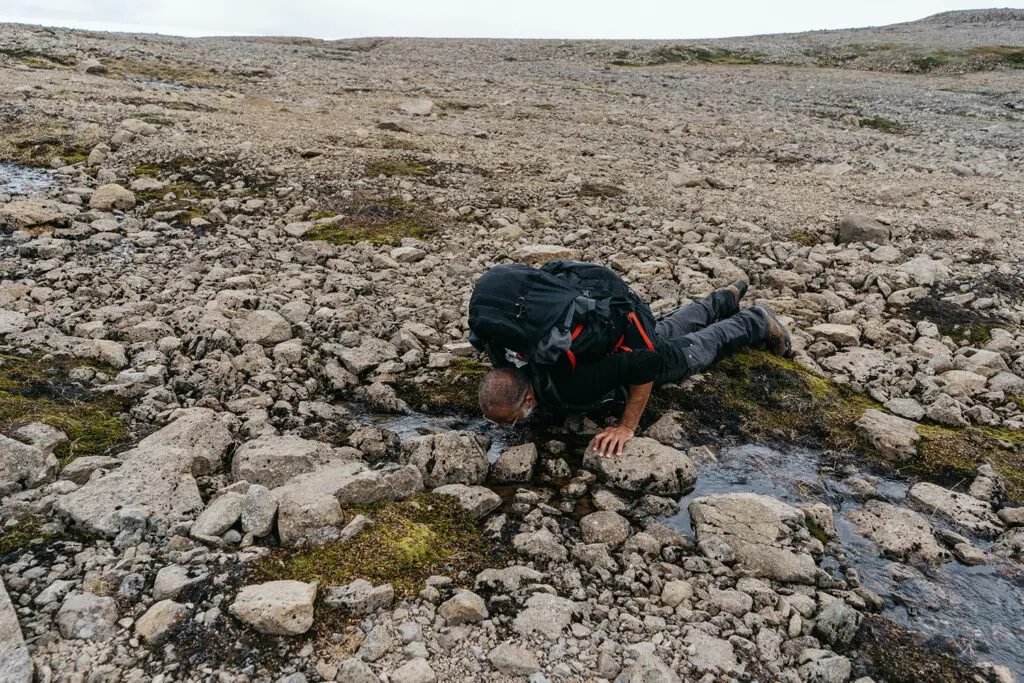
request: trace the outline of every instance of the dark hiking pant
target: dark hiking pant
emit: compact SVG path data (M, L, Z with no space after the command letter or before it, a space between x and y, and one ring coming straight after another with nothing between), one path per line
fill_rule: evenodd
M716 290L706 297L681 308L657 321L655 331L657 338L654 344L663 361L662 372L655 381L656 386L679 381L704 370L716 361L733 352L765 341L769 335L766 317L758 310L749 308L734 313L734 297L728 290Z

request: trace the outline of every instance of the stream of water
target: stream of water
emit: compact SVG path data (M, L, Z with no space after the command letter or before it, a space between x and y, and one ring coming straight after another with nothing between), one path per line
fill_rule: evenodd
M47 170L18 164L0 163L0 193L15 195L29 195L48 189L54 185L52 174Z

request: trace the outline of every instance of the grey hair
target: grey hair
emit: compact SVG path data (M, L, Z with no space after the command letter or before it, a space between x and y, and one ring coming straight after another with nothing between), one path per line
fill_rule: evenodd
M521 407L531 387L529 380L523 372L514 368L500 368L488 372L481 381L478 396L479 403L481 410L485 416L490 417L497 415L505 416L514 412Z

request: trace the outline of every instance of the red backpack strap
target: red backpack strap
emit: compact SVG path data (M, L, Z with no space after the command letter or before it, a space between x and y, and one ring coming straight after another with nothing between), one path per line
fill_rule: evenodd
M648 336L635 312L629 312L628 317L636 326L646 345L649 350L654 351L656 348Z

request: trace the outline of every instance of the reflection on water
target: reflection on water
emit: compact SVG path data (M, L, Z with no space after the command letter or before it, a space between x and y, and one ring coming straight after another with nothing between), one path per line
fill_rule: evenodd
M46 190L54 185L52 174L47 170L18 164L0 163L0 193L15 195L28 195Z
M763 446L749 445L723 450L717 461L701 466L695 491L681 500L681 511L667 522L684 533L693 534L687 505L693 498L716 493L753 492L771 496L796 505L824 501L837 510L836 525L846 556L846 564L857 569L865 586L885 598L884 615L900 625L936 638L949 639L964 655L978 662L987 660L1010 667L1018 677L1024 677L1024 571L1018 564L1003 562L973 567L951 562L936 568L909 568L880 557L876 545L858 534L856 528L844 515L861 504L844 494L844 489L835 480L819 475L820 454L806 451L782 452ZM879 480L878 495L898 504L904 501L908 485L902 482L884 479ZM941 520L932 520L936 526L942 526Z

